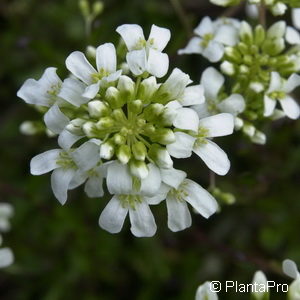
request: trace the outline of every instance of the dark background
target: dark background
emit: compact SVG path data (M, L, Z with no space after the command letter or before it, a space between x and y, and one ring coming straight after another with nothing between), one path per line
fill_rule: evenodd
M170 69L178 65L197 82L207 62L199 56L177 56L176 50L185 46L189 33L205 14L215 18L225 11L202 0L181 1L183 11L179 12L176 8L177 1L142 0L104 1L104 11L93 23L92 35L87 38L84 33L84 21L76 1L66 0L0 0L0 103L0 201L12 203L15 208L11 231L4 235L4 245L12 248L15 255L15 262L11 267L0 270L0 299L41 299L45 300L68 299L193 299L197 286L207 280L237 280L241 283L250 283L254 272L259 269L263 270L270 279L282 284L291 282L281 273L281 260L291 258L300 264L300 240L299 235L300 215L300 122L285 119L262 126L269 137L266 146L253 145L240 132L228 137L220 138L216 141L228 154L233 165L227 176L217 178L217 185L224 191L232 193L237 197L235 205L222 205L221 212L206 220L193 213L193 227L179 233L172 233L167 227L166 204L152 207L158 226L158 231L154 238L135 238L130 234L128 219L121 234L111 235L98 227L98 217L109 198L89 199L80 188L70 192L67 204L62 207L52 194L49 174L37 177L29 174L29 161L35 155L56 146L56 141L45 136L24 136L19 131L20 124L25 120L39 120L39 114L16 97L16 92L26 78L39 78L46 67L51 66L58 67L61 77L67 74L64 64L66 56L75 49L83 51L88 43L95 46L105 42L118 43L119 36L115 31L116 27L124 23L136 23L142 25L147 35L153 23L171 29L172 37L166 50L170 56ZM191 178L206 188L209 184L209 172L201 160L194 156L190 159L176 162L176 166L186 170ZM220 294L221 299L249 299L247 294ZM283 299L282 295L273 293L272 299ZM243 18L243 11L238 11L236 17ZM286 17L289 22L289 12Z

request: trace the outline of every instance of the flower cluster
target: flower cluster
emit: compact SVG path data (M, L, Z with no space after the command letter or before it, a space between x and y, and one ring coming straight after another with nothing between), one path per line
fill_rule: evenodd
M299 7L299 1L297 0L248 0L249 5L265 5L272 13L275 16L283 15L289 7ZM236 5L242 2L242 0L210 0L210 2L216 5L223 6L231 6Z
M294 119L300 118L300 107L291 95L292 91L300 85L300 78L298 74L300 70L300 34L293 27L289 26L283 21L279 21L266 30L260 24L253 28L245 21L240 22L234 19L222 18L212 22L209 17L205 17L194 31L199 37L192 38L185 49L179 50L179 54L187 54L196 53L201 54L212 62L220 62L220 71L230 78L226 91L224 87L224 78L219 71L210 67L204 71L201 81L207 81L210 88L214 82L211 95L207 97L205 104L195 106L199 114L213 115L219 112L229 112L236 117L236 129L240 129L256 143L264 144L266 140L265 134L256 129L255 122L268 118L274 119L284 116ZM277 107L278 102L281 109Z
M6 203L0 203L0 233L4 232L6 232L10 230L10 224L9 219L12 217L13 213L13 208L10 204ZM12 264L14 259L14 257L11 249L7 247L3 247L5 248L0 248L0 268L3 268L8 266ZM3 241L1 233L0 235L0 245L1 247Z
M60 148L50 150L36 156L31 161L31 174L38 175L53 171L51 175L51 184L55 197L63 204L67 201L67 191L84 184L84 190L89 197L100 197L104 195L103 182L113 196L100 215L99 226L113 234L120 231L128 213L130 220L132 233L136 236L153 236L156 231L156 223L148 205L155 205L166 199L168 215L168 226L173 231L183 230L192 224L187 202L200 214L206 218L215 213L218 207L216 200L204 189L192 180L186 178L186 173L173 167L173 158L188 158L195 152L211 170L220 175L224 175L229 171L230 163L224 151L212 141L212 138L232 134L234 126L234 118L231 112L237 113L243 109L242 97L238 95L223 97L222 104L215 104L216 115L200 115L202 105L213 106L217 96L215 88L220 89L220 80L214 87L207 82L207 77L203 76L200 84L192 85L189 76L176 67L166 80L156 80L167 74L169 65L168 54L162 53L170 38L170 30L153 25L148 40L145 39L142 28L137 25L126 24L116 28L127 47L126 60L126 67L129 71L125 76L119 66L124 66L124 62L117 62L116 50L113 44L107 43L99 46L95 53L96 68L91 64L83 53L78 51L71 53L66 60L66 66L72 75L63 81L57 76L55 68L48 68L39 80L28 79L18 91L18 96L27 103L37 106L44 114L44 122L50 135L58 135L58 144ZM213 68L206 72L216 72ZM27 132L24 124L23 131Z

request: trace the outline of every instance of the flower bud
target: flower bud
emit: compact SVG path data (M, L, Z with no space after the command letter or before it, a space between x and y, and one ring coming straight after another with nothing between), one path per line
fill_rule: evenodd
M137 96L139 99L143 99L143 103L146 104L150 102L151 98L155 92L158 88L158 85L155 77L153 76L150 77L142 81L139 87Z
M268 286L267 278L266 278L265 274L261 271L257 271L254 275L253 282L252 280L252 285L265 287L261 292L261 289L254 289L254 291L252 291L252 295L254 299L259 300L265 300L269 299Z
M123 164L127 164L131 157L131 151L129 146L124 144L117 148L116 155L119 161Z
M131 100L134 94L135 87L135 83L133 82L131 78L125 75L121 75L118 82L117 88L122 96L125 100L124 102Z
M95 59L96 57L96 48L92 46L88 45L90 46L87 46L86 51L86 55L89 57L87 58Z
M114 135L113 140L116 145L121 145L126 143L126 138L122 135L118 133Z
M157 128L154 133L151 137L151 140L158 143L165 145L175 142L176 139L175 136L174 132L170 129L164 128Z
M254 135L255 136L251 137L251 141L254 143L264 145L266 142L266 136L263 132L256 130Z
M224 61L221 65L220 67L222 72L227 75L231 76L234 75L235 71L234 65L231 63L227 61Z
M96 127L101 130L104 129L106 129L113 126L115 122L111 117L107 116L106 117L102 117L96 124Z
M151 122L152 121L156 119L158 115L162 113L164 109L164 105L157 103L153 104L151 104L144 109L144 116L146 119L147 120Z
M253 34L251 26L246 22L244 21L242 21L240 27L240 37L242 41L248 44L252 44L253 40Z
M108 160L111 159L114 154L114 147L112 142L110 141L108 141L106 142L102 144L101 143L100 150L100 157Z
M149 172L149 170L145 162L143 161L135 160L131 160L129 164L130 171L132 175L140 179L144 179L148 176Z
M101 101L97 100L93 100L88 103L88 111L91 117L98 118L99 118L103 116L108 115L110 112L110 110L108 106Z
M122 107L125 102L122 101L119 90L117 88L113 87L109 87L106 91L105 98L106 100L109 104L112 109L113 107L113 109Z
M256 129L255 128L252 124L247 123L245 124L244 125L242 129L244 133L245 134L250 137L253 137L255 133Z
M76 118L76 119L71 120L67 126L66 127L67 130L72 133L76 135L81 135L83 130L82 126L86 123L86 120L84 120L80 118Z
M92 13L93 11L93 16L95 17L102 13L103 11L104 5L102 1L97 1L93 4Z
M134 113L137 114L141 113L141 112L143 108L143 102L140 100L133 100L135 101L130 101L128 104L129 111Z
M29 135L34 135L40 132L41 130L41 128L39 128L38 124L34 123L36 122L28 121L24 121L20 126L20 131L22 134Z
M147 149L145 145L141 142L140 141L135 143L132 146L132 152L135 159L138 160L144 161L147 154Z
M159 167L164 168L170 168L173 166L173 162L167 150L157 144L153 144L150 148L148 154L149 156Z
M82 125L82 130L86 136L92 138L90 137L95 137L96 135L97 129L96 124L90 121L87 122Z

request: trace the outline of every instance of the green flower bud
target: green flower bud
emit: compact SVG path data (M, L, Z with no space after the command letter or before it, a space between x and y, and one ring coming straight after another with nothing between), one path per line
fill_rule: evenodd
M105 99L109 104L111 108L116 109L114 108L119 108L123 106L125 102L122 101L119 90L117 88L113 87L110 87L106 90Z
M143 99L143 103L146 104L150 102L153 95L158 88L158 85L155 77L153 76L143 80L140 85L138 91L137 96L139 99Z
M96 124L90 121L87 122L82 125L82 129L85 135L90 138L93 137L95 137L97 134L97 129Z
M90 9L89 4L87 0L79 0L79 7L83 16L86 18L88 18L90 14Z
M143 109L143 102L140 100L135 100L133 101L132 101L128 103L128 107L129 111L134 113L137 114L141 113Z
M116 145L121 145L126 143L126 138L122 135L118 133L113 136L113 140Z
M153 142L156 142L165 145L175 142L176 139L174 133L171 129L163 128L160 128L156 129L154 134L150 137Z
M150 122L154 120L162 113L164 109L164 105L157 103L153 104L151 104L144 109L144 116L146 119L146 120L150 121Z
M119 161L123 164L127 164L131 157L131 151L129 146L124 144L117 148L116 155Z
M141 142L137 142L132 145L132 152L135 159L138 160L144 161L146 157L147 153L147 149L145 145Z
M240 27L240 31L239 33L241 41L242 41L248 45L253 43L253 32L251 27L247 22L243 21L242 20Z
M102 13L103 11L104 5L102 1L96 1L93 5L92 12L94 17L95 17Z
M220 67L222 72L227 75L231 76L235 74L235 71L234 64L230 63L232 62L224 61L221 65Z
M149 157L160 167L163 168L170 168L173 166L173 162L169 154L166 149L162 147L157 144L152 144L148 152Z
M133 82L131 78L125 75L121 75L118 82L117 88L120 92L121 96L123 99L123 103L125 103L132 99L134 94L135 87L135 83Z
M242 57L240 53L236 48L230 47L226 47L225 50L225 54L228 59L236 63L240 63L242 61Z
M261 46L264 41L266 37L266 33L263 27L264 26L259 25L257 26L256 27L254 31L254 41L255 45L260 46Z
M106 117L102 117L96 124L96 127L100 130L102 130L113 126L115 122L111 117L107 116Z

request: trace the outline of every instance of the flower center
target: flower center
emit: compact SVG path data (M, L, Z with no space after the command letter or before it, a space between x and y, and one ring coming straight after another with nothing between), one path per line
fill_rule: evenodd
M119 199L121 202L123 208L130 208L134 210L136 209L136 205L140 203L142 203L143 199L140 195L121 195L120 194Z

